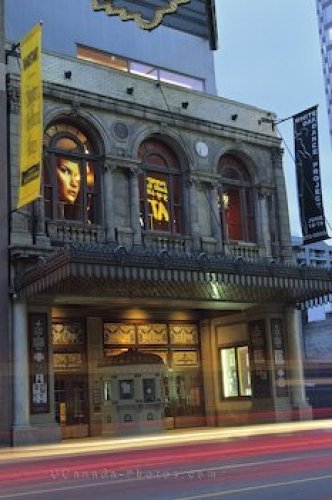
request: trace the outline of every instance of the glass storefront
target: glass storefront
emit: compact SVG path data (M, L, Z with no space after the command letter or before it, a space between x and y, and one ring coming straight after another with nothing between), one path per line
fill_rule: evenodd
M204 404L199 332L197 324L191 323L176 323L104 322L100 338L100 363L132 348L136 348L143 352L157 354L163 361L167 369L162 381L165 424L167 428L196 425L204 425ZM88 363L89 346L87 342L85 320L67 320L53 319L52 327L55 405L56 421L61 425L63 437L76 437L89 434L90 417L89 412L89 371L93 370ZM106 378L102 387L98 388L101 396L101 405L111 400L111 381ZM144 388L144 401L148 402L153 396L154 389L152 381L146 380ZM132 390L124 379L118 392L124 400ZM96 397L96 387L92 398Z
M201 367L199 333L197 325L188 323L151 323L147 324L137 323L118 323L104 322L104 353L106 357L114 356L123 352L130 347L135 347L148 353L154 353L161 357L167 367L167 373L163 381L165 407L164 414L170 427L180 426L189 420L185 417L197 417L197 425L203 425L204 415L203 383ZM195 418L190 420L195 426Z

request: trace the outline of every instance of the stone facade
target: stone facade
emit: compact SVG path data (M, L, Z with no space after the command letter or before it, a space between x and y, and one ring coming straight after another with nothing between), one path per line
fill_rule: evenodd
M102 435L104 428L112 433L118 400L109 399L101 380L109 382L108 368L120 354L133 349L161 358L165 372L160 383L160 408L155 408L160 425L167 429L203 425L222 425L311 417L304 393L299 308L309 299L319 300L330 292L331 275L296 266L292 256L281 144L274 128L275 115L270 111L80 60L56 36L50 44L58 53L43 51L44 125L43 178L40 199L17 210L19 175L19 75L17 62L10 57L8 69L10 168L10 238L11 328L7 330L13 346L12 417L8 417L14 445L59 440L63 438ZM208 41L198 42L206 55L207 91L213 79ZM181 69L179 58L173 57L172 71ZM38 3L29 1L29 16ZM196 73L188 71L193 76L202 77L200 65ZM199 40L186 38L194 48ZM144 367L134 369L137 377Z
M44 119L45 126L60 117L73 119L87 127L91 127L98 138L104 157L104 220L109 227L95 228L95 233L84 235L85 241L114 241L116 232L118 244L132 245L143 240L133 214L133 196L128 195L135 189L135 178L140 169L137 153L141 141L153 135L164 137L174 147L183 160L187 236L197 235L191 242L181 242L187 249L195 247L207 252L220 250L220 224L216 223L211 212L217 209L216 188L219 182L217 167L220 157L228 152L235 153L246 161L253 177L256 191L256 209L260 219L257 225L258 241L253 255L284 260L289 260L288 217L279 141L271 127L272 114L263 110L192 91L187 91L165 85L161 88L153 82L89 64L74 59L45 54L43 59L45 104ZM12 97L11 132L12 206L16 205L18 181L18 116L14 97L19 81L11 74ZM31 241L31 234L28 230L29 218L14 213L11 245L16 246ZM194 144L203 140L209 147L208 157L203 158L196 153ZM41 240L47 245L56 233L60 239L58 228L49 227ZM70 66L72 73L70 82L64 80L64 72ZM110 186L116 184L112 199L106 184ZM131 87L135 90L132 96L128 96L126 90ZM237 248L229 245L229 252L238 252ZM188 102L188 108L182 108L182 102ZM276 218L276 206L282 207ZM235 123L231 118L235 113L238 117ZM244 252L251 252L249 244ZM261 121L269 115L270 121ZM115 132L121 128L123 135Z
M104 402L91 360L102 365L106 356L132 345L125 336L109 346L101 341L104 321L119 322L123 332L131 325L137 332L140 324L155 337L133 337L135 345L160 355L170 370L166 380L165 427L196 425L225 425L240 421L244 423L263 418L283 419L292 418L292 407L306 409L304 394L291 380L301 379L301 359L297 340L298 322L281 297L268 307L264 303L264 294L284 286L282 275L291 263L288 217L280 142L272 127L274 115L267 111L204 94L150 81L66 57L44 53L44 93L45 162L52 154L47 137L52 135L52 124L69 124L70 133L76 129L93 138L97 154L100 217L98 223L88 224L49 216L45 196L32 205L13 212L11 230L12 283L17 295L13 302L14 357L18 360L27 351L26 363L17 364L14 381L15 419L13 429L13 444L59 439L60 433L65 437L99 435L108 422L103 422ZM182 229L178 234L148 230L140 224L142 196L139 191L142 163L139 154L141 144L152 137L174 151L180 164ZM256 237L254 241L237 241L226 237L219 214L220 158L227 156L239 159L249 172L254 206ZM250 343L252 324L259 329L267 352L256 346L265 368L266 379L258 365L255 377L262 388L254 395L227 400L221 396L220 355L231 343L240 349ZM19 119L17 99L19 79L12 65L10 76L11 198L12 210L16 205L19 180L18 169L18 133ZM79 260L60 271L58 264L75 248L80 252L92 252L85 262ZM161 322L166 332L185 327L184 321L190 324L180 343L168 333L159 346L157 332ZM287 339L277 348L273 343L273 327L276 323ZM224 262L228 265L226 293L222 283L227 277L215 273ZM270 277L276 262L281 268L277 278ZM299 358L286 367L290 354ZM134 263L140 254L142 259L141 269ZM274 359L274 350L278 350L279 366ZM71 80L63 78L69 67ZM99 259L104 259L104 266L96 267ZM157 258L159 270L151 262ZM192 341L189 331L197 331ZM22 342L22 331L26 333L26 342ZM37 292L39 282L45 291ZM134 312L129 311L134 306L142 308ZM75 284L74 273L82 284ZM198 264L204 272L193 270ZM40 334L45 340L40 348ZM245 275L255 272L257 278ZM110 257L118 264L110 265Z

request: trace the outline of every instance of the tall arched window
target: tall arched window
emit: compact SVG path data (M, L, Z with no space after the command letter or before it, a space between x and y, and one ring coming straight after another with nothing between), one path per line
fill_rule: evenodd
M100 222L100 201L97 196L100 191L100 179L99 170L96 166L96 150L86 134L75 126L69 123L57 122L48 127L44 136L45 153L44 166L44 186L45 218L55 220L79 221L86 224L92 224Z
M177 234L182 233L182 199L181 176L179 161L177 157L170 147L160 141L153 139L148 139L141 144L138 152L138 156L142 162L142 172L139 177L140 205L140 211L141 225L142 229L153 231L162 231Z
M224 155L219 162L219 172L221 176L221 184L219 190L219 203L220 215L224 232L224 237L228 240L232 240L250 242L256 242L255 218L253 185L248 170L242 161L234 156L230 155Z

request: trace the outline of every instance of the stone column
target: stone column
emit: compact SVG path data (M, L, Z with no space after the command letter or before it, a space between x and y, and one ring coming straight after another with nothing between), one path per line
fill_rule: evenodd
M45 245L49 246L49 241L46 235L45 228L45 219L44 200L44 196L41 196L35 203L33 208L34 212L33 215L35 218L35 234L36 244L45 246Z
M194 243L194 250L200 250L200 238L198 224L198 211L197 194L196 189L197 191L197 183L199 182L192 178L187 179L188 195L188 208L189 212L188 217L190 234L193 239Z
M13 393L13 426L17 428L30 427L29 414L29 384L28 343L27 314L26 303L19 301L14 301L13 306Z
M110 161L105 161L104 187L105 224L106 230L106 241L111 242L115 241L114 215L114 198L113 191L114 187L113 176L114 170L117 168L115 163Z
M130 210L131 226L134 232L134 244L140 245L142 241L141 233L140 218L140 206L139 193L138 176L140 172L138 168L130 168Z
M295 307L287 308L286 315L288 345L288 363L289 379L292 405L294 409L298 410L300 419L312 418L311 417L310 407L307 402L305 392L304 378L303 361L302 338L302 331L301 314Z
M260 210L261 220L261 229L262 233L261 236L265 249L267 259L272 257L271 236L268 207L267 196L266 192L260 192L259 195Z
M208 426L218 426L218 384L216 379L218 372L218 368L216 360L217 344L216 339L215 328L211 324L211 320L202 320L200 324L201 350L203 379L205 404L206 424Z
M277 218L276 223L278 230L278 237L280 248L280 256L284 262L292 262L292 250L290 236L289 218L287 198L285 182L282 160L282 148L273 148L271 156L276 190L275 202L276 206L276 214Z
M212 237L216 238L217 244L217 250L221 250L222 246L222 239L221 222L219 210L218 199L218 186L211 183L209 193L210 202L211 218L211 229Z
M97 366L103 361L103 323L101 319L97 317L88 317L86 322L87 328L87 350L88 372L90 392L89 396L90 414L90 430L91 436L97 436L102 434L104 407L102 390L103 390L102 370Z

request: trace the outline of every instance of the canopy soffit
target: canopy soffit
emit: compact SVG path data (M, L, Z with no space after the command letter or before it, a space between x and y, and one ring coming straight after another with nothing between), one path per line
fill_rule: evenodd
M190 254L171 253L165 250L159 252L141 247L129 249L122 246L97 244L91 245L73 244L56 252L32 267L26 269L17 276L15 287L15 293L23 297L31 298L45 295L58 296L106 297L153 298L238 303L252 303L285 302L305 307L327 301L332 290L332 270L278 264L266 262L255 263L219 255L208 255L204 253Z

